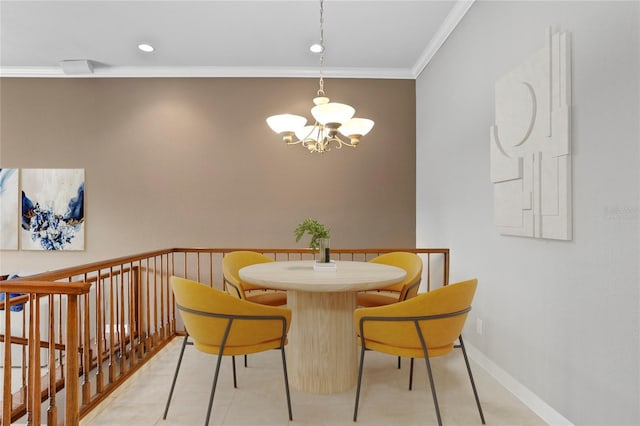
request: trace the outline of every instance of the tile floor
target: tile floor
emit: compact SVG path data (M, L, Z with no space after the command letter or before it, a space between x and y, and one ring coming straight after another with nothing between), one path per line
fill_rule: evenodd
M166 420L162 419L165 404L183 338L176 338L160 353L131 378L125 385L82 420L81 425L171 426L180 425L200 425L204 423L216 357L198 352L193 346L187 346L172 403ZM333 395L308 394L291 389L293 421L288 420L280 355L278 350L249 356L249 366L245 369L238 358L238 389L233 388L230 358L224 357L213 407L210 425L354 425L352 420L355 396L355 390ZM424 362L416 362L413 391L408 391L409 362L405 359L401 370L396 369L396 358L369 351L365 358L365 367L357 425L428 425L437 423ZM481 423L460 350L455 350L453 354L433 359L434 379L444 425L480 425ZM477 365L473 361L471 366L479 393L487 425L545 425L544 421L535 414Z

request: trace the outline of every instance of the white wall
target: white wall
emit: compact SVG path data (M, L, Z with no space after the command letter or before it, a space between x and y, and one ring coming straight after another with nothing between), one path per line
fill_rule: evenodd
M638 202L639 196L640 2L565 2L477 1L417 81L417 245L451 247L451 282L474 276L479 277L479 287L466 330L467 339L486 357L542 399L549 406L574 424L640 424L639 259ZM489 127L494 121L494 81L542 47L547 26L572 33L573 71L574 240L569 242L498 236L493 223L492 186L489 179ZM476 319L483 320L483 334L476 334Z

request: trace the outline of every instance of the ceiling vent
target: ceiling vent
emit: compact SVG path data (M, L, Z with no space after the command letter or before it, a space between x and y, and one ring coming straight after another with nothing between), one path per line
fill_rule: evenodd
M93 66L90 60L63 60L59 62L64 74L69 75L74 75L93 74Z

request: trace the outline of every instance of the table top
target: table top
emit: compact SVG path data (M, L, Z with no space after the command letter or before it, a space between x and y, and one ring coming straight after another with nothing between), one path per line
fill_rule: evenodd
M336 292L369 290L388 286L399 282L406 277L406 271L401 268L376 263L348 261L337 261L337 266L335 270L326 270L316 271L313 266L315 261L311 260L306 261L280 261L255 264L240 269L239 274L241 279L249 283L284 290L293 290L315 292Z

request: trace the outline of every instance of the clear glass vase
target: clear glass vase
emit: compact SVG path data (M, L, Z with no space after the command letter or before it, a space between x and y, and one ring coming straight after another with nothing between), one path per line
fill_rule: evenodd
M322 263L326 263L330 262L330 238L321 238L317 241L319 241L319 261Z

